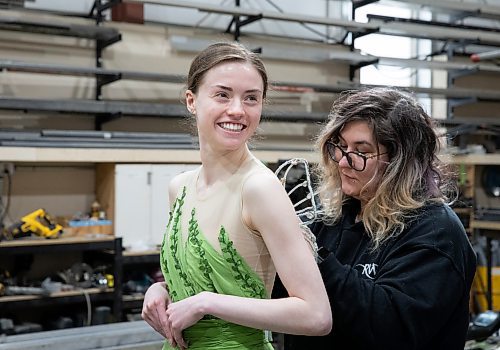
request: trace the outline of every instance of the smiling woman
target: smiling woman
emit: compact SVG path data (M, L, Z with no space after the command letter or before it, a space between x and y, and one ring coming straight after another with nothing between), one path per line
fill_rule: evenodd
M210 46L193 59L188 77L188 88L185 94L187 108L195 118L198 131L202 165L198 169L178 175L169 184L171 212L161 250L161 265L166 283L157 283L150 287L145 296L142 316L152 327L166 338L164 349L178 348L201 349L274 349L263 330L309 335L326 335L331 329L331 314L325 289L312 253L302 233L299 221L284 188L274 174L251 154L246 143L258 127L267 90L267 75L261 60L258 56L237 43L218 43ZM269 299L276 272L280 274L289 296L278 300Z
M198 85L186 91L186 101L187 107L196 117L201 150L203 155L205 150L212 147L234 149L240 148L255 132L260 120L263 104L263 95L264 91L263 80L259 72L252 63L243 61L233 61L217 65L208 71Z

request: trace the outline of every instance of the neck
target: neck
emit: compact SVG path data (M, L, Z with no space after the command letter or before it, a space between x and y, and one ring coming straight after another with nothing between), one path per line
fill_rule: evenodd
M364 207L365 203L361 201L361 206L360 210L356 216L355 220L357 221L355 222L361 221L363 217Z
M251 154L246 145L238 150L222 153L200 147L202 169L200 175L200 180L202 180L202 184L200 184L208 187L219 181L223 181L233 175L251 155Z

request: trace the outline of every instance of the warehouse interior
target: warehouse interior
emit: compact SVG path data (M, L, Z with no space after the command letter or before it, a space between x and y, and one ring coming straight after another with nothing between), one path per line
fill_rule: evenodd
M260 127L250 146L254 154L274 171L285 159L302 158L313 164L319 160L313 141L327 118L332 103L341 92L371 86L396 86L415 94L431 116L439 122L443 147L442 158L457 168L460 197L454 206L478 255L478 267L469 302L472 316L487 310L500 311L500 250L497 242L500 225L500 0L367 0L315 0L304 2L277 0L230 1L134 0L0 0L0 206L2 233L0 244L0 349L158 349L164 340L139 317L146 288L160 278L159 251L169 211L167 189L170 178L200 165L197 138L183 100L186 75L192 58L211 42L236 40L262 55L271 81ZM277 335L275 348L282 346Z

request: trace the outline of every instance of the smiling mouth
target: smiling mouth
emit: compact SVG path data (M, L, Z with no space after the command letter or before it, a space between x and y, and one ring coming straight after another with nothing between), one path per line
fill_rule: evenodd
M222 123L217 124L223 129L229 131L237 132L241 131L246 128L246 126L242 124L236 123L229 123L226 122Z
M356 179L347 175L343 174L341 175L347 179L347 180L351 181L355 181Z

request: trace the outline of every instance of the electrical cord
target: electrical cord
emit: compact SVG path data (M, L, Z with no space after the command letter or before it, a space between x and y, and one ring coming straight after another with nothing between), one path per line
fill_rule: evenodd
M91 325L92 315L92 307L91 303L90 296L87 290L82 288L80 290L84 296L86 301L87 309L87 315L86 326L90 326Z
M6 203L4 206L3 201L3 196L2 198L0 194L0 204L3 208L3 209L0 216L0 225L2 229L4 226L5 221L5 217L7 216L10 206L11 199L12 181L10 173L7 170L3 173L6 174L7 182L7 196ZM1 192L4 189L0 189Z

